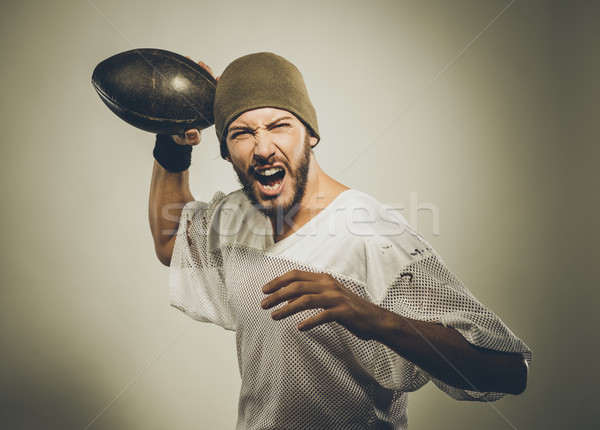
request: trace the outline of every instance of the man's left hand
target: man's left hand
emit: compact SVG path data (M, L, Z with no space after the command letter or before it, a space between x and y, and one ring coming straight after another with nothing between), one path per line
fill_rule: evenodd
M302 311L310 309L323 309L319 313L301 322L298 326L298 330L305 331L328 322L338 322L359 338L366 340L373 338L376 330L377 323L382 321L386 313L384 309L360 297L346 288L330 275L321 273L316 273L293 270L272 280L263 287L263 292L268 295L260 304L265 309L269 309L282 303L287 302L284 306L272 312L272 318L278 320L288 317Z

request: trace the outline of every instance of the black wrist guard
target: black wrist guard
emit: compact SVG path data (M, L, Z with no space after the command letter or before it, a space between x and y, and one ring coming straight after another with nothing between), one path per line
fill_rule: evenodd
M156 134L156 141L153 153L154 157L161 166L170 172L177 173L187 170L191 164L191 160L192 146L188 145L180 145L174 142L170 135L160 134Z

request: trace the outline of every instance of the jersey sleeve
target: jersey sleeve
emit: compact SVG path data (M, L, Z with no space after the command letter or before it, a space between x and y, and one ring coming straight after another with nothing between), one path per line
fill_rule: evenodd
M182 212L170 266L169 292L171 305L197 321L214 323L228 330L234 329L230 312L227 305L227 292L222 274L222 262L219 252L214 252L210 249L218 249L218 244L211 243L219 240L219 235L215 233L212 227L216 213L225 196L217 192L210 203L198 202L189 202L184 208Z
M522 353L529 364L532 357L531 350L491 311L484 306L473 296L459 279L450 272L437 254L431 253L409 263L394 279L381 303L382 307L411 319L438 323L455 329L461 333L468 342L479 347L503 352ZM469 400L492 401L504 397L504 393L481 392L454 388L432 377L433 383L456 400ZM392 384L395 375L391 371L389 375ZM396 360L387 356L388 360Z

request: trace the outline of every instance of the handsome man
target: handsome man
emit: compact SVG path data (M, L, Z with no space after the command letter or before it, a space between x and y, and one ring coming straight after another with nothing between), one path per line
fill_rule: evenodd
M320 140L316 115L299 70L285 59L267 52L240 57L228 66L218 82L215 101L215 124L223 158L232 164L243 188L226 196L218 192L210 203L195 202L187 184L192 146L200 142L200 132L191 129L183 136L157 136L150 200L150 222L159 261L171 266L170 291L172 305L199 321L212 322L235 332L242 383L239 404L238 429L324 429L407 428L407 394L431 380L455 399L494 401L505 393L519 394L525 389L530 351L494 314L482 306L448 270L426 241L409 227L403 219L372 198L335 181L318 166L313 150ZM179 224L163 216L165 208L182 207Z

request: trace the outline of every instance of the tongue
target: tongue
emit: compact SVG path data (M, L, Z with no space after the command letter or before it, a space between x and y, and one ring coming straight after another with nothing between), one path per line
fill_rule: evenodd
M281 179L279 175L274 175L267 177L263 182L262 180L263 184L273 187L272 186L278 185L281 181Z

